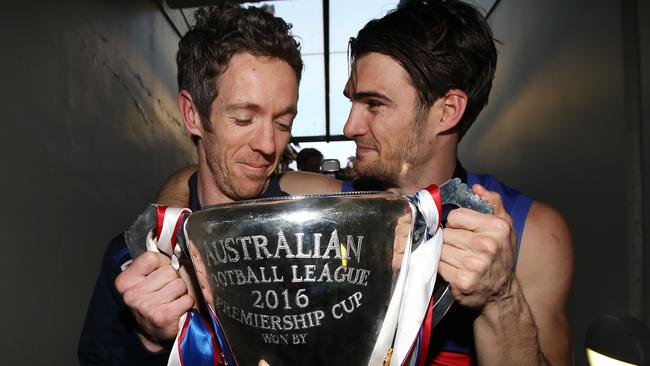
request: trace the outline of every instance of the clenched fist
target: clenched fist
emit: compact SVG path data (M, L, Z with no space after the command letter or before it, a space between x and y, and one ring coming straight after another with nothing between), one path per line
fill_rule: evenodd
M510 296L510 288L514 275L515 254L517 239L512 224L512 220L505 210L501 198L498 193L489 191L479 185L475 185L472 191L494 207L494 215L480 213L469 209L461 208L451 211L447 219L447 225L443 233L444 240L440 263L439 272L450 285L454 297L460 304L480 311L486 304Z
M179 318L193 306L194 300L188 293L188 289L185 282L171 264L170 258L161 253L147 252L139 257L123 272L115 279L115 286L125 303L131 310L141 329L140 337L145 347L152 352L160 351L164 348L164 344L174 339L177 333Z

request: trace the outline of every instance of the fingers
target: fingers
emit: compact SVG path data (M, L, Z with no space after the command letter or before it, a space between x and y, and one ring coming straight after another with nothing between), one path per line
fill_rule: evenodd
M162 267L170 265L171 261L168 257L160 253L150 252L146 252L132 262L133 263L116 278L115 286L119 293L122 294L127 290L143 280L153 272Z
M457 209L450 212L447 218L447 228L453 228L466 230L490 236L506 236L510 235L512 224L512 219L505 209L500 195L496 192L490 191L476 183L472 188L475 194L490 204L494 209L493 215L486 214L464 208Z
M395 229L395 233L393 249L392 269L394 273L400 268L404 253L405 249L406 243L410 234L411 226L411 214L401 216L398 220Z
M515 239L511 219L504 207L500 196L497 192L492 192L479 185L473 185L473 192L494 207L494 215L485 214L468 209L460 208L450 212L447 219L447 224L443 232L443 245L439 273L449 283L456 300L463 305L478 309L503 291L513 274Z
M141 281L136 285L142 293L149 293L154 292L160 290L171 282L181 278L179 274L170 264L164 266L157 269L146 277L146 280Z
M194 306L194 300L188 293L188 288L186 283L180 276L179 272L172 267L170 258L161 253L147 252L139 257L115 279L115 287L122 297L123 301L130 309L140 327L144 346L151 351L159 350L163 341L171 340L175 337L181 315Z
M189 294L185 294L175 300L165 304L161 307L163 312L169 316L172 322L178 323L179 318L188 311L194 306L195 302L193 298ZM175 330L172 334L176 334Z
M473 232L468 230L451 228L443 228L443 236L444 244L457 248L466 252L474 252L488 257L492 257L496 255L499 249L499 241L495 238L491 236Z
M133 262L129 267L134 273L145 276L151 273L157 269L171 263L171 259L165 255L161 253L153 252L149 251L144 253Z
M488 250L482 251L475 248L468 249L456 247L445 243L442 248L441 261L450 265L456 268L465 270L482 275L487 271L490 262L496 249L491 248ZM491 247L496 247L496 244L490 244Z
M462 270L448 263L441 261L439 265L438 271L441 276L449 283L453 294L456 300L462 303L462 297L463 293L462 289L467 293L469 293L469 278L466 274L464 278ZM461 279L466 278L464 281Z

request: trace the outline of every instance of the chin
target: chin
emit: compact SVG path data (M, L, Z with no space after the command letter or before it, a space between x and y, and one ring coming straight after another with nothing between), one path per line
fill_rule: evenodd
M381 182L385 185L389 186L395 182L397 175L389 166L384 166L377 164L362 164L357 167L355 165L355 169L361 178L369 179Z
M241 185L235 189L235 193L236 193L240 200L254 199L259 197L264 191L266 186L263 182L259 184L255 184Z

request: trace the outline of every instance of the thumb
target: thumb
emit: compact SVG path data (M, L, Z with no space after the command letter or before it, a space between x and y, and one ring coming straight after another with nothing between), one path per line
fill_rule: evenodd
M493 215L500 217L507 220L512 225L512 220L510 216L505 209L503 202L499 193L489 190L479 184L474 184L472 187L472 191L482 199L492 206L494 210Z

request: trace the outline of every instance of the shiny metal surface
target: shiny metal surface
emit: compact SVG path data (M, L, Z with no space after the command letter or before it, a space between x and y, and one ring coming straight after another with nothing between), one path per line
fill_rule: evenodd
M261 358L272 365L366 365L371 353L389 303L403 253L413 222L410 200L404 196L387 193L364 193L298 197L251 201L216 206L194 213L186 224L188 243L205 300L215 309L239 365L256 365Z
M257 365L261 359L272 365L321 365L328 364L363 365L367 364L389 304L407 241L411 238L415 250L426 230L422 215L412 215L413 197L381 192L358 192L252 200L210 207L191 215L186 225L188 244L205 301L215 310L238 365ZM456 207L463 207L486 213L492 213L492 207L472 193L459 179L452 179L440 187L441 199L445 213ZM433 314L431 323L434 327L444 316L454 301L447 283L439 277L433 292Z

